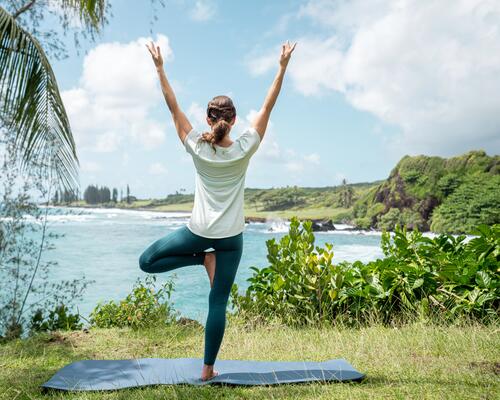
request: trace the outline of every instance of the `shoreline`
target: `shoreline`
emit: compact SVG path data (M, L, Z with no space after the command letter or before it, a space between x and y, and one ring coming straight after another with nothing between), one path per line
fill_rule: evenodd
M331 219L325 218L314 218L302 217L296 216L299 221L309 220L313 223L312 230L315 231L338 231L347 232L349 231L373 233L381 233L381 231L373 229L369 230L365 230L359 229L351 225L343 223L338 223L335 225L345 226L349 226L341 229L336 228ZM181 209L159 210L152 207L126 207L108 206L98 205L81 204L77 205L51 205L48 207L57 208L77 208L100 209L107 209L111 210L114 209L136 211L146 211L162 213L175 212L181 212L190 213L190 211ZM245 223L255 222L260 223L264 223L274 219L290 222L290 218L278 216L274 217L245 216Z
M381 235L383 231L375 229L369 229L369 230L357 228L355 226L343 223L335 223L331 222L331 219L321 218L314 218L300 217L296 216L299 221L310 220L312 221L312 231L330 233L335 232L340 233L366 235ZM48 208L67 208L98 209L134 211L144 211L160 213L172 213L177 212L189 214L191 212L184 209L160 210L148 207L114 207L84 204L86 205L79 204L81 205L49 205ZM274 217L267 217L245 216L245 223L265 223L274 220L280 220L290 222L290 218L278 216ZM422 231L421 233L428 237L434 237L439 235L439 233L428 231ZM470 239L476 237L473 235L466 235L467 239ZM451 234L456 237L462 234ZM335 226L340 226L343 228L338 228ZM388 231L392 233L394 231Z

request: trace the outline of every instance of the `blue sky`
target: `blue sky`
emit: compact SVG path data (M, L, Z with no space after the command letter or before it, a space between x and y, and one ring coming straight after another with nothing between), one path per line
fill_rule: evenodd
M177 135L161 91L157 75L145 42L152 39L161 46L166 74L173 87L180 105L194 126L201 130L209 128L204 119L207 102L217 94L230 95L236 105L238 120L231 134L233 140L247 126L261 105L277 70L281 43L287 40L298 43L291 60L263 142L249 165L246 187L316 186L337 185L344 177L350 182L372 181L386 178L399 159L406 154L457 155L472 149L484 149L489 154L497 154L500 147L498 110L500 89L499 32L491 29L499 22L500 10L494 2L476 1L426 2L292 0L272 1L165 0L166 7L156 6L158 21L152 23L152 9L147 1L112 0L113 16L96 43L83 43L83 51L77 57L71 36L66 40L70 58L52 63L77 143L81 163L80 178L82 189L91 183L124 189L128 183L133 194L141 198L162 197L181 189L193 193L195 170Z

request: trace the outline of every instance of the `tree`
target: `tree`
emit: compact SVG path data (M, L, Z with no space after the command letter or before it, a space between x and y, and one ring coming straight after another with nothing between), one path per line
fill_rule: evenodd
M22 17L40 10L35 0L31 0L21 6L19 1L9 1L11 14L0 6L0 84L6 90L0 91L1 112L7 124L7 130L16 132L16 144L22 155L22 169L35 164L27 162L31 159L40 159L35 165L39 165L43 168L53 168L63 187L67 189L76 187L78 182L78 161L75 145L70 126L53 71L44 50L38 40L22 26ZM105 0L76 1L62 0L60 4L64 16L78 11L81 23L92 32L99 32L105 20ZM49 142L55 142L57 150L53 164L48 164L48 160L43 159Z
M59 192L60 191L56 190L52 201L53 204L58 204L59 202Z
M352 187L348 185L346 180L345 177L342 181L342 187L339 196L339 203L342 207L346 208L350 208L351 207L353 203L354 191Z
M116 188L113 188L112 193L112 201L115 203L117 203L118 197L118 192Z
M84 280L62 281L58 283L54 281L54 272L50 270L52 266L57 266L57 262L48 260L41 255L55 247L50 239L60 236L49 231L48 217L49 207L39 207L37 200L43 199L44 204L48 205L56 182L51 170L35 168L30 170L29 174L20 174L20 155L15 143L15 133L6 131L0 126L0 157L2 161L0 167L0 339L11 339L21 337L25 332L31 318L30 314L36 309L35 314L40 315L40 310L50 310L62 304L66 306L79 299L87 284ZM49 146L48 150L53 153L46 156L50 159L56 154L57 149Z
M60 0L49 8L47 0L0 0L0 118L10 131L16 132L16 145L22 155L21 169L25 170L35 165L40 168L54 170L61 186L67 189L72 189L78 186L78 158L70 125L54 73L48 59L49 55L59 60L66 57L65 47L54 29L43 32L39 27L46 14L51 13L58 17L65 36L68 30L74 30L75 48L79 47L79 32L86 38L88 34L93 42L108 22L107 16L111 11L110 2L105 0ZM42 159L50 142L54 142L57 150L52 162L47 159ZM158 1L163 7L165 0L151 0L153 5ZM30 163L29 159L40 159L35 163ZM72 23L74 19L78 20L78 24ZM81 26L80 31L75 26Z
M126 194L127 192L126 198L127 204L130 204L131 203L130 198L130 189L128 183L127 185Z

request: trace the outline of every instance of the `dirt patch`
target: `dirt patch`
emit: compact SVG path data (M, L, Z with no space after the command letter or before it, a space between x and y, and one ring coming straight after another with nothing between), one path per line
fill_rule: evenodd
M51 332L49 337L48 337L44 340L46 343L59 344L63 343L67 343L67 338L63 335L56 331L55 332Z
M495 362L482 361L478 362L470 362L468 366L472 369L478 369L482 371L483 372L492 373L496 375L500 375L500 362Z

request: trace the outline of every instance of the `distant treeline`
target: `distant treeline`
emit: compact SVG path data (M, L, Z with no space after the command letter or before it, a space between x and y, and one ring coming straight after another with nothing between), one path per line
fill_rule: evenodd
M110 188L106 186L89 185L83 192L83 198L81 198L79 190L73 191L63 190L57 190L52 199L53 204L59 204L75 202L83 199L88 204L100 204L113 202L114 203L122 202L123 201L129 204L138 199L136 197L131 195L129 185L127 184L125 197L123 194L123 190L120 190L120 196L117 188Z

